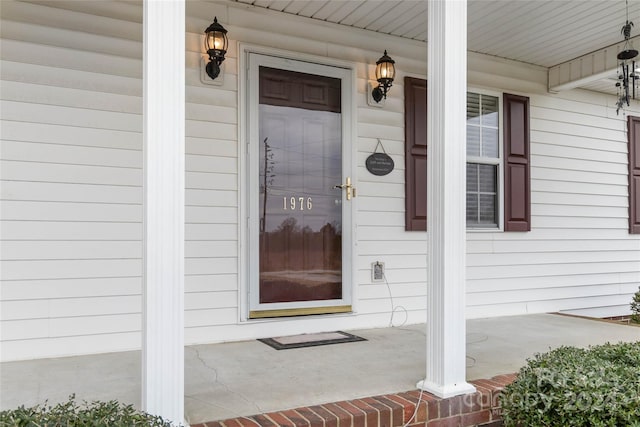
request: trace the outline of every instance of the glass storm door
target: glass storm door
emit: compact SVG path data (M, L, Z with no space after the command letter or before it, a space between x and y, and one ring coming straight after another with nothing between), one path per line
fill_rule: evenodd
M256 187L252 196L257 204L253 213L255 217L252 243L257 245L257 265L253 266L255 283L251 290L250 317L270 317L343 312L351 309L345 297L343 208L347 198L342 186L346 179L343 173L343 149L342 78L276 67L256 60L258 86L257 103L257 128L251 151L257 156ZM301 68L315 68L310 64L293 62Z

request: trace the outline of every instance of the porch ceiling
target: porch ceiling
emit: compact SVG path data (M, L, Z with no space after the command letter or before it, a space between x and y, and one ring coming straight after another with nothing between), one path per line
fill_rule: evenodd
M626 19L624 1L603 0L542 0L526 1L504 0L468 0L468 46L471 51L510 59L546 67L551 67L588 53L622 41L620 30ZM237 2L344 25L421 41L427 41L427 1L417 0L232 0ZM629 17L640 24L640 2L631 0L629 4Z
M622 38L620 31L626 20L625 3L621 0L540 0L526 1L504 0L468 0L468 47L471 51L528 63L549 68L621 42ZM231 0L236 2L334 23L420 41L427 41L427 2L418 0ZM582 85L585 89L615 94L616 73L612 72L607 78ZM640 1L630 0L629 5L629 19L640 22Z
M619 43L623 40L620 30L626 19L624 0L468 0L468 48L472 51L550 68L582 56ZM251 6L391 35L418 41L427 41L427 2L422 0L205 0L201 2L187 1L187 14L200 17L205 3L235 4L239 7ZM115 18L142 22L142 3L137 0L106 1L26 0L30 2L44 4L48 6ZM592 90L615 94L614 80L616 76L614 71L607 79L585 82L579 86ZM640 34L640 0L629 0L629 19L638 23L632 33L633 37ZM640 36L635 43L640 43Z

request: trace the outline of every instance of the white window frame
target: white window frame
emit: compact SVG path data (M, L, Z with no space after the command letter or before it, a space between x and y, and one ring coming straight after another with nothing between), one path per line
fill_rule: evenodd
M485 89L481 89L472 87L468 87L467 92L470 93L495 97L498 99L498 159L478 156L466 156L465 171L467 163L488 164L497 166L497 190L496 188L498 205L496 211L497 215L497 226L466 226L467 232L502 232L504 228L504 151L503 132L504 128L503 115L503 96L502 92ZM465 135L467 124L465 118ZM466 197L466 184L465 186L465 199Z

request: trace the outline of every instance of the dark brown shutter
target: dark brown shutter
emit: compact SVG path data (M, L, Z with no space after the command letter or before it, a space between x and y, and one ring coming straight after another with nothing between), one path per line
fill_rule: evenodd
M427 187L427 100L427 80L405 77L404 81L405 99L405 229L409 231L426 231Z
M628 133L629 175L629 233L634 234L640 234L640 117L628 116Z
M504 118L504 150L505 154L504 171L504 184L505 188L504 197L504 231L531 231L530 184L529 99L528 97L513 95L505 93L503 98Z

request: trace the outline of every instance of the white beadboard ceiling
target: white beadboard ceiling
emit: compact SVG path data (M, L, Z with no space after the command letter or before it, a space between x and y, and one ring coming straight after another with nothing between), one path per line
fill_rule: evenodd
M547 67L551 67L577 57L617 43L623 40L620 30L625 21L625 1L619 0L468 0L468 49L473 51ZM233 0L237 2L339 24L426 42L427 36L427 2L420 0ZM629 0L629 18L638 23L638 29L632 32L632 36L640 34L640 1Z
M468 50L532 64L549 68L589 53L620 43L623 39L620 30L626 20L624 0L468 0ZM222 4L269 9L275 11L425 42L427 38L427 1L423 0L209 0L195 1L187 0L187 15L201 17L209 10L207 4ZM142 4L141 0L90 1L68 0L22 0L57 8L137 22L142 22ZM601 92L615 93L615 72L607 79L583 84L582 87ZM640 36L640 0L629 0L629 18L636 23L631 36Z

